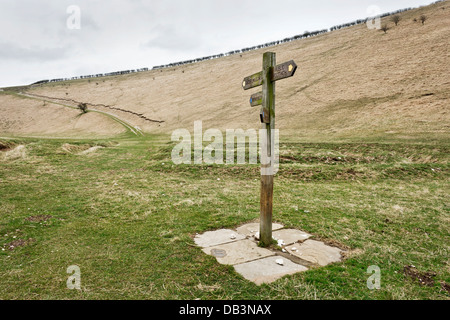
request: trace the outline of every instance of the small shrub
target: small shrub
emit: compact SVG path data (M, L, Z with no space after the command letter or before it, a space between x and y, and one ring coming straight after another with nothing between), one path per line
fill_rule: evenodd
M394 26L398 26L398 24L401 20L401 17L398 15L394 15L391 19L391 21L396 25Z
M420 18L421 23L422 21L422 25L424 25L425 21L428 19L426 15L421 15Z
M381 29L383 32L384 30L385 35L389 29L389 28L386 24L382 26Z

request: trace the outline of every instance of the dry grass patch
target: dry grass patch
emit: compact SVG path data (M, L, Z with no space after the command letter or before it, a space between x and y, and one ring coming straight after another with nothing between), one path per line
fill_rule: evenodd
M70 143L66 143L61 146L61 148L62 152L71 154L80 155L88 155L94 153L99 150L105 148L105 146L98 146L100 145L93 146L89 144L78 145L68 144Z
M11 149L7 150L6 152L2 152L0 155L0 160L9 161L19 160L22 159L22 160L27 158L27 149L25 145L19 145Z
M92 147L86 150L80 152L76 155L87 155L93 153L94 153L100 149L102 149L105 147L101 146L96 146Z
M61 146L61 150L67 153L75 154L86 150L90 148L90 146L88 145L74 145L67 143L66 143Z

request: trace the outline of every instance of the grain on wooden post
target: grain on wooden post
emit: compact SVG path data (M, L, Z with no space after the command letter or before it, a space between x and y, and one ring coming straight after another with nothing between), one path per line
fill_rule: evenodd
M272 132L275 128L275 83L272 79L274 67L276 66L276 53L268 52L263 55L263 90L262 107L264 111L270 113L270 119L269 123L263 123L263 129L266 129L266 146L263 145L262 148L267 148L267 155L270 162L269 164L262 164L262 174L264 170L263 166L273 166L273 162L272 147L273 143L272 138ZM264 246L269 246L272 242L272 225L273 191L273 185L274 179L273 172L271 169L269 175L261 174L261 192L260 215L260 243Z

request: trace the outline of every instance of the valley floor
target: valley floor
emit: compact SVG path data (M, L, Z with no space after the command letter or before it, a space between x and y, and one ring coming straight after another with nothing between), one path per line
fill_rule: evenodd
M309 233L316 239L348 249L344 262L285 277L273 283L259 287L240 276L232 267L221 265L213 257L205 255L194 243L194 235L221 228L233 228L258 219L260 178L258 165L174 165L171 160L172 143L166 136L122 137L105 140L34 139L28 138L0 139L0 299L323 299L448 299L450 282L449 255L449 147L447 143L410 144L394 142L388 144L359 142L305 143L281 141L280 170L275 178L274 220L289 228L297 228ZM69 266L79 266L81 273L81 290L68 290ZM371 265L381 269L381 289L369 290L367 285Z

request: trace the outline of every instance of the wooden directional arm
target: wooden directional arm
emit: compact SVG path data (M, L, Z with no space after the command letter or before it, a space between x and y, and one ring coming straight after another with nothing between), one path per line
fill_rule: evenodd
M288 78L294 76L295 73L298 67L295 62L292 60L281 64L274 67L271 77L271 81L275 82L276 81ZM245 78L242 85L244 90L247 90L263 85L263 73L262 71Z
M255 74L245 78L242 85L243 85L244 90L247 90L256 87L261 86L263 83L263 73L261 72Z
M262 105L263 93L264 92L259 92L257 93L252 95L250 99L250 103L251 107L254 107Z
M288 78L294 76L295 73L297 69L297 67L296 63L292 60L276 66L275 66L273 71L272 80L272 81L276 81Z

